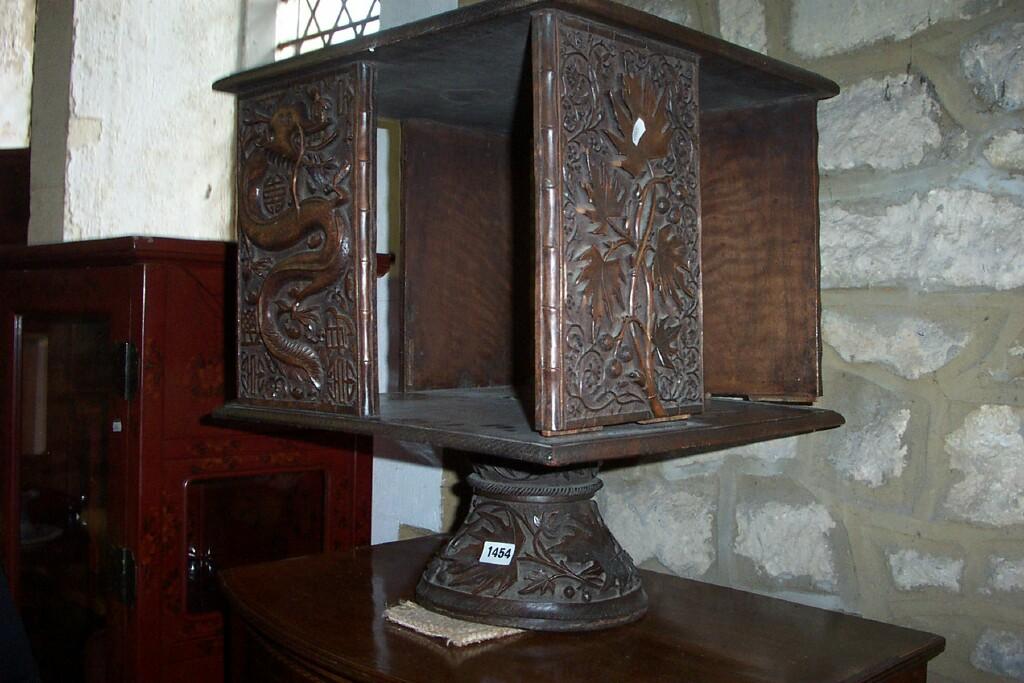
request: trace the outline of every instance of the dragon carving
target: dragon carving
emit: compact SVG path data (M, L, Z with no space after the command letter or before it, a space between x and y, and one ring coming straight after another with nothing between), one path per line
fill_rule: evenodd
M352 237L348 206L352 200L347 186L352 164L347 159L351 138L343 132L345 120L327 94L323 82L292 89L275 97L247 102L240 118L239 226L241 246L241 275L246 284L240 305L255 308L255 320L251 321L265 350L277 365L276 378L265 391L252 391L260 397L300 399L318 396L327 382L328 369L322 351L325 334L322 305L312 301L319 294L333 291L332 298L351 302L353 295L343 283L351 268Z

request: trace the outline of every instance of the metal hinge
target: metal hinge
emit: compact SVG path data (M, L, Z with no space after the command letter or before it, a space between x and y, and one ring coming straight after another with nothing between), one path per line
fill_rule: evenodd
M134 555L130 549L123 547L110 547L108 561L108 571L109 589L114 598L129 607L134 604L136 595L136 567Z
M131 400L137 392L139 371L138 349L130 342L117 343L115 351L116 372L116 389L123 400Z

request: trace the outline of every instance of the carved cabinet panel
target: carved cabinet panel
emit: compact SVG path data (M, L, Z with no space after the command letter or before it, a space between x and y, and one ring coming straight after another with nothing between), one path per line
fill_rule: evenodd
M327 75L295 81L285 87L240 98L238 114L238 193L239 271L238 396L244 402L267 405L286 405L369 416L376 411L375 246L375 119L372 105L373 69L362 62Z
M648 419L664 418L701 411L704 396L702 362L698 98L697 94L698 60L695 54L562 13L545 11L534 16L533 36L535 163L538 238L537 352L537 427L547 432Z

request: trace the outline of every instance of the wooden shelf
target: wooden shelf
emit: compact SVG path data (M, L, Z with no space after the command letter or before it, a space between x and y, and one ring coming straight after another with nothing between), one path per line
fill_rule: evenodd
M825 409L720 398L710 399L704 413L684 420L644 425L634 424L606 427L598 431L547 438L534 431L521 401L510 387L489 388L438 390L380 396L380 415L373 418L227 403L212 414L216 419L321 430L375 435L488 454L551 467L671 452L683 455L834 428L845 423L841 415Z

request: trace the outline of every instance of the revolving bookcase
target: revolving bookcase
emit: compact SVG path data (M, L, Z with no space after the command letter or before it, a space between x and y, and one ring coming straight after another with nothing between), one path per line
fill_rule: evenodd
M647 602L636 568L603 524L594 502L599 461L669 452L681 455L839 426L841 415L808 406L820 393L816 102L839 92L828 79L652 16L603 0L493 0L225 78L214 87L238 95L238 398L216 412L223 419L382 435L458 449L474 458L473 499L467 521L429 563L416 592L420 602L438 611L486 622L553 630L594 629L642 616ZM376 117L400 121L401 253L393 275L401 289L399 391L380 394L377 384L375 241ZM491 547L512 549L507 557L486 557Z

